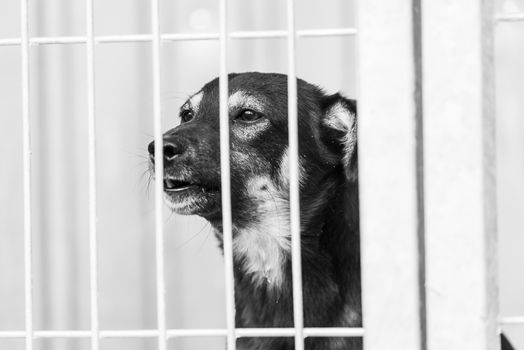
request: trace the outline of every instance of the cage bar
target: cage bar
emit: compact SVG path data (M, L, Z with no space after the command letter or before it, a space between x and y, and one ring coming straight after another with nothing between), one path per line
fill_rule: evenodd
M98 257L97 234L97 207L96 184L96 158L95 105L95 79L94 56L94 5L93 0L86 0L86 27L87 39L86 43L87 103L88 108L87 112L88 148L88 195L89 207L88 211L89 229L89 263L90 285L91 350L99 350L99 319L98 288Z
M299 164L298 122L296 62L296 42L295 19L295 0L287 0L287 29L288 33L287 42L288 68L287 86L288 98L288 131L289 153L290 215L291 250L292 266L293 310L294 319L295 339L295 350L304 350L304 337L303 330L304 326L303 313L302 266L301 261L300 212Z
M22 103L23 161L23 197L24 219L24 297L25 319L25 350L33 350L33 319L32 280L32 241L31 178L31 159L30 98L30 62L29 29L29 0L22 0L20 9L21 33L21 69Z
M524 325L524 316L511 316L509 317L503 317L499 320L499 324L504 325Z
M162 123L161 118L162 114L161 103L161 59L160 54L161 46L159 0L151 0L150 4L151 8L152 38L152 63L153 85L154 130L154 141L155 151L154 153L155 165L155 252L157 312L158 346L158 350L166 350L168 340L167 336L166 315L165 290L164 248L163 215L162 211L163 205L163 179L164 175L163 154L163 146Z
M419 350L424 347L423 320L424 305L421 298L420 261L420 210L417 189L417 149L418 143L416 129L420 102L417 95L416 70L417 60L414 33L415 20L412 1L398 0L386 1L374 0L359 1L357 16L359 32L357 43L358 60L359 160L362 272L363 318L365 333L364 344L365 349L392 349Z
M495 16L495 19L500 22L517 22L524 21L524 13L503 13Z
M496 251L495 135L493 39L493 1L423 1L423 37L424 43L423 58L428 69L424 70L424 95L426 187L426 240L428 327L428 349L499 349L497 320L498 310Z
M235 310L233 244L231 202L230 150L229 119L228 99L229 95L228 87L227 54L228 28L227 24L228 16L228 4L227 0L220 0L219 9L220 30L219 45L219 104L220 134L220 158L221 184L222 214L222 232L224 255L226 307L227 347L228 350L236 350L236 345Z
M318 29L296 30L297 37L311 38L312 37L327 37L354 36L357 32L355 28L338 28L334 29ZM287 38L288 32L285 30L268 30L266 31L243 31L229 32L227 36L230 39L240 40L245 39L254 39ZM94 36L95 44L117 43L153 42L153 36L149 34L136 34L134 35L116 35ZM191 41L208 40L219 40L220 33L165 33L161 35L161 42ZM53 37L34 37L30 38L30 45L76 44L83 44L87 42L87 36L55 36ZM21 45L21 38L6 38L0 40L0 46L14 46Z
M364 335L364 331L362 328L330 327L308 328L304 327L304 337L360 337ZM236 337L291 337L295 335L295 328L238 328L235 332ZM134 330L99 330L99 338L154 338L158 337L160 333L158 329L138 329ZM210 337L227 336L229 331L226 327L226 329L167 329L167 338L190 337ZM34 332L34 338L88 338L92 336L92 331L88 330L38 330ZM26 337L27 332L23 331L0 331L0 339L22 338Z
M352 28L339 28L335 29L319 29L299 30L295 30L296 36L299 37L319 37L342 36L351 36L356 34L356 29ZM232 39L256 39L279 38L285 38L288 36L288 32L285 30L270 30L266 31L245 31L233 32L229 34Z

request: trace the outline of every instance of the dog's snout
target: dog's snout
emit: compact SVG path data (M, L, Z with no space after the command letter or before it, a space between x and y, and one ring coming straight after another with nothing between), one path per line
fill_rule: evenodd
M170 162L174 160L178 156L184 153L185 149L184 145L180 141L173 139L167 140L169 139L164 139L163 144L163 154L164 162ZM155 142L153 140L148 146L148 151L151 159L154 163L155 146Z

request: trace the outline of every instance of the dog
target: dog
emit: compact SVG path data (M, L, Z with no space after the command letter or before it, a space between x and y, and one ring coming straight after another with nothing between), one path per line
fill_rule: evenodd
M289 203L289 172L287 75L251 72L229 75L229 95L231 191L236 317L236 327L293 327L293 312ZM362 327L357 158L357 102L338 94L327 94L319 87L298 79L299 176L304 323L306 327ZM163 176L165 201L174 212L186 215L198 215L209 221L222 248L222 230L219 122L219 85L217 77L190 97L180 108L180 125L166 132L163 137L164 172ZM362 350L362 339L358 337L312 337L305 340L306 350ZM237 345L238 350L294 350L294 339L285 337L261 337L257 338L238 338ZM154 141L147 146L150 154L150 169L154 171Z

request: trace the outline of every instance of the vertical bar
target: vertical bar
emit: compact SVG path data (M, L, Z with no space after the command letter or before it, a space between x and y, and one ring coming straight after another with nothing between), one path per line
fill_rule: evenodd
M425 62L424 81L426 192L426 238L428 329L428 349L499 349L496 320L498 300L497 295L495 165L493 43L493 0L467 0L458 2L453 0L431 1L423 0L423 55Z
M426 274L425 251L425 218L424 175L424 147L423 129L424 125L423 120L423 90L422 71L423 67L422 54L422 7L421 0L412 0L413 32L413 42L415 62L415 85L414 89L415 107L415 123L416 153L415 157L416 165L416 184L417 206L417 228L418 238L417 245L419 260L418 276L419 280L418 286L419 306L421 331L420 342L421 349L427 349L427 328L426 292L425 288Z
M30 77L29 73L30 65L29 24L28 0L21 0L21 65L22 105L23 150L23 185L24 207L24 292L25 314L25 346L26 350L33 350L33 312L32 289L32 223L31 218L32 214L31 207L31 150L30 127Z
M421 254L419 240L422 210L419 206L417 188L417 153L418 149L417 130L417 120L420 116L420 95L417 91L417 73L418 57L413 30L416 25L412 2L401 0L363 0L358 3L357 17L359 34L357 39L359 74L359 168L363 302L364 342L365 349L389 349L420 350L424 345L423 312L424 308L420 297L421 271L424 267L420 263Z
M303 319L303 304L302 281L300 225L300 207L299 184L299 155L298 136L297 89L296 66L296 41L295 18L295 4L294 0L287 0L287 13L288 35L287 39L288 69L288 126L290 173L290 223L292 250L292 271L293 293L293 302L295 337L295 350L304 350Z
M159 0L151 0L152 44L153 94L154 122L154 140L155 150L154 154L156 179L155 184L155 241L156 249L155 253L156 261L156 279L157 313L158 341L158 350L166 350L168 341L166 328L165 299L164 250L163 219L162 211L163 205L163 178L164 174L163 155L163 140L161 120L161 102L160 98L161 86L161 63L160 52L161 46Z
M227 348L229 350L236 350L235 311L234 284L234 267L233 263L232 232L231 197L230 166L230 146L229 123L228 98L227 46L228 35L227 30L227 22L228 18L227 5L227 0L220 0L219 16L220 20L219 45L220 53L219 91L220 133L220 154L222 199L223 241L225 265L226 299Z
M99 348L98 283L98 261L97 238L97 208L96 185L96 144L95 139L96 135L95 126L95 84L94 61L94 0L86 0L86 33L87 37L86 46L87 75L88 135L88 153L89 181L88 187L89 209L89 248L90 270L90 305L91 327L91 350L98 350Z

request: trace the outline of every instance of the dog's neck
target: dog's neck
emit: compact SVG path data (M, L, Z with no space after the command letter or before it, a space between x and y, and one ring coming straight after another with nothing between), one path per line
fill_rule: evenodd
M263 289L278 296L285 285L290 283L290 274L291 244L289 228L289 197L264 183L262 187L258 183L253 187L265 189L257 195L256 217L247 224L233 222L233 246L235 265L235 276L249 282L254 289ZM359 270L358 222L357 183L347 183L341 173L337 175L321 179L323 186L311 186L301 194L301 244L303 265L307 266L308 260L320 258L330 260L330 264L337 264L339 259L352 260ZM221 222L214 221L213 225L221 242ZM303 274L311 273L308 269L304 268ZM350 256L338 257L349 253Z
M305 325L309 327L361 327L360 261L358 195L358 183L348 182L341 172L332 177L320 179L322 186L308 186L301 194L301 241L304 319ZM289 327L293 325L293 295L290 241L288 226L284 231L281 225L289 225L289 205L281 212L270 212L249 229L235 227L234 231L235 300L237 308L237 327ZM221 245L222 240L220 223L213 224Z

